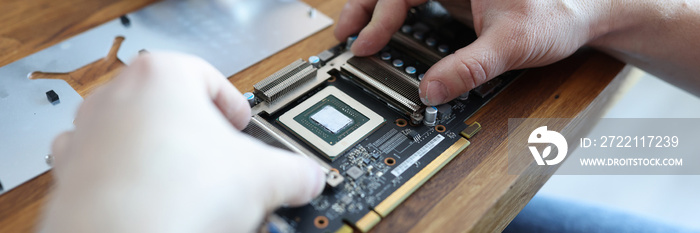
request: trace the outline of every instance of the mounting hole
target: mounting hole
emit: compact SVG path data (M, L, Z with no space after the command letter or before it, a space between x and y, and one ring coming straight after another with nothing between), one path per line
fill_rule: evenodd
M331 76L331 77L327 79L327 82L335 82L337 80L335 76Z
M435 127L435 131L441 132L439 133L445 132L445 130L447 130L444 125L436 125Z
M329 223L329 221L327 217L323 216L317 216L314 220L314 224L317 228L322 229L327 227Z
M390 158L386 158L384 161L385 164L391 166L393 166L396 162L394 158L388 157Z
M446 130L445 126L441 125L436 125L435 128L436 131L439 132L445 132Z
M396 125L400 127L404 127L408 124L407 120L403 119L404 118L400 118L396 120L395 123Z

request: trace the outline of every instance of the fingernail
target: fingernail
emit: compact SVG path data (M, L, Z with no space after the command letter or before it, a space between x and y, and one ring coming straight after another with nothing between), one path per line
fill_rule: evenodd
M444 102L446 98L447 90L443 83L442 83L438 81L433 81L429 82L426 89L426 93L424 98L421 98L422 102L426 105L431 106L443 103Z

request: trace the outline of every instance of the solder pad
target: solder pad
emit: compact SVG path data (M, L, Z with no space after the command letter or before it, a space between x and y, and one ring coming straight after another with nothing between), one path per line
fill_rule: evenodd
M385 122L384 118L368 108L340 90L333 86L328 86L295 107L280 116L277 120L289 130L313 147L327 156L332 160L345 151ZM336 119L327 119L332 115ZM327 120L336 121L334 122L322 122Z

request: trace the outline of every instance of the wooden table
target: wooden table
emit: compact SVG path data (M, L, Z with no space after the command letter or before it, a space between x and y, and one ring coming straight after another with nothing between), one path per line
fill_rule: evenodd
M616 93L622 81L624 64L608 56L591 50L582 51L567 59L547 67L530 70L468 121L479 121L484 129L472 140L472 145L448 164L372 230L376 232L472 232L501 231L510 222L549 178L543 171L557 167L530 166L535 162L528 160L510 165L522 168L517 175L508 173L507 141L506 143L508 118L572 118L567 128L572 129L562 133L566 135L580 135L587 132L591 126L584 116L600 116ZM154 0L0 0L0 67L110 20L149 4ZM52 182L50 171L0 196L0 232L28 232L33 230ZM253 84L299 58L305 58L318 53L338 43L332 35L334 27L330 27L239 73L229 79L242 91L251 91ZM345 0L304 0L310 5L333 18L336 22ZM102 64L107 72L122 68L121 64ZM93 85L77 86L79 93L87 93ZM91 80L95 83L105 82L105 77Z

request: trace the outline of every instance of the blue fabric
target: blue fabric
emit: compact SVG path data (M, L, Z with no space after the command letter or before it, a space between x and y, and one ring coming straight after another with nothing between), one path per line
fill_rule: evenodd
M662 222L655 220L601 207L578 202L537 195L536 195L515 218L503 232L508 233L538 232L545 233L606 233L611 232L620 233L624 233L628 232L633 233L673 233L700 232L699 230L691 229Z

